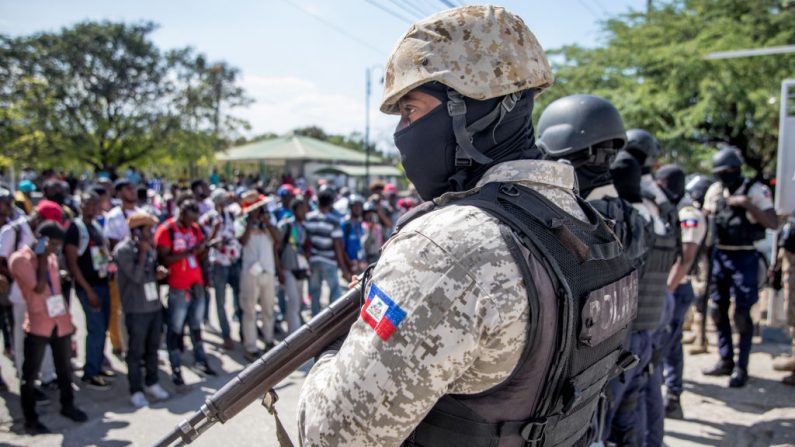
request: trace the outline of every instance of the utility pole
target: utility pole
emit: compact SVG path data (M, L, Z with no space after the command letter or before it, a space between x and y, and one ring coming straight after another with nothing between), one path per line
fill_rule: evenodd
M366 88L365 121L364 146L365 146L365 187L368 187L370 183L370 155L369 136L370 120L369 116L371 88L371 69L369 66L366 70Z
M365 149L365 187L369 187L370 181L370 153L371 151L369 139L370 121L370 107L371 83L372 71L383 68L379 65L375 65L370 67L366 68L366 76L365 121L364 143Z

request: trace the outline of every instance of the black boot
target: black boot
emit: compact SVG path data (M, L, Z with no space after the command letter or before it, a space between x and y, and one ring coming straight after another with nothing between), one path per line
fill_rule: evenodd
M746 370L742 368L736 367L738 368L734 368L729 381L729 387L734 388L740 388L745 386L748 380L748 374Z
M665 417L667 418L680 420L684 419L683 412L680 401L679 396L675 394L670 394L665 397Z
M47 434L52 432L37 419L32 421L25 421L24 425L25 434L32 435Z
M727 376L731 375L734 368L733 363L725 360L721 359L716 365L710 368L706 369L702 371L704 375L709 376Z

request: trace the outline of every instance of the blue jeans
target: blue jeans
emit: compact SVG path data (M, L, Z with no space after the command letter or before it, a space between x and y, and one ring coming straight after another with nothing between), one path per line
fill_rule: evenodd
M80 287L76 288L77 295L85 312L87 332L86 339L86 359L84 369L84 378L91 378L97 376L101 371L104 358L104 351L110 314L110 297L108 285L92 286L92 288L95 294L99 297L100 307L96 309L90 306L86 292Z
M309 284L308 288L312 299L311 308L313 316L317 315L320 311L320 297L323 279L327 282L330 292L329 303L335 301L341 294L338 273L338 269L337 265L333 265L328 263L315 261L310 263L311 275L309 279Z
M230 266L216 265L212 265L212 279L215 296L216 310L222 335L224 339L230 338L230 327L225 308L226 285L229 285L232 290L234 302L239 302L239 287L240 283L239 278L239 268L237 263Z
M663 359L665 383L668 393L676 395L680 395L683 389L683 369L682 328L685 316L690 306L695 301L695 295L691 283L687 282L678 286L674 292L675 306L671 322L669 328L669 333L667 342L663 350Z
M168 300L168 315L167 345L172 372L181 366L179 343L183 327L187 319L193 346L195 362L202 363L206 361L201 335L201 325L205 304L204 287L196 285L190 289L169 289Z

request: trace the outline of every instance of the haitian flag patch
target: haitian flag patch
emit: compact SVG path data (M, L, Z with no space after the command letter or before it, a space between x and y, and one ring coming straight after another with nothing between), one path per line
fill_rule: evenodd
M371 283L370 289L367 298L367 300L360 313L363 320L375 330L377 334L382 340L387 341L396 330L401 321L405 318L406 312L383 292L379 289L375 283Z
M681 221L681 227L686 229L693 228L697 228L698 226L698 219L685 219Z

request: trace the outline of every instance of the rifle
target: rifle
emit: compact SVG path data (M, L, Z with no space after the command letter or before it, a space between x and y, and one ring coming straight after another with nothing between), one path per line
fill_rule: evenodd
M700 343L700 346L696 346L691 350L691 354L708 353L707 324L709 316L709 302L710 290L712 286L712 271L717 242L716 227L714 223L714 216L705 214L708 226L708 230L702 242L707 251L706 280L704 291L697 299L697 305L703 316L699 322L697 339ZM701 255L701 250L700 248L694 263L695 268Z
M217 422L225 423L257 399L264 393L267 397L273 387L310 359L320 354L328 345L349 332L351 326L358 317L361 306L361 287L354 287L290 336L251 364L207 399L202 407L191 416L180 423L169 433L154 445L158 447L167 447L178 441L178 445L190 444L204 432Z

